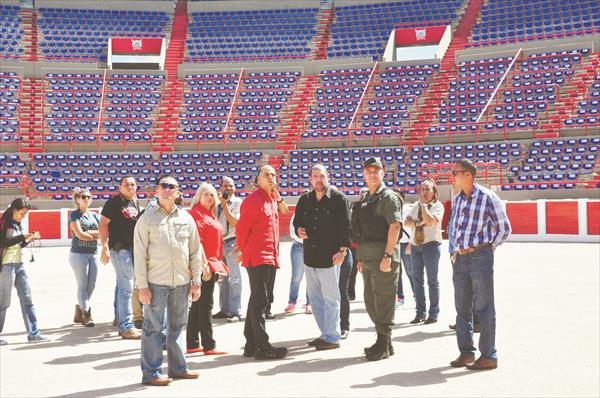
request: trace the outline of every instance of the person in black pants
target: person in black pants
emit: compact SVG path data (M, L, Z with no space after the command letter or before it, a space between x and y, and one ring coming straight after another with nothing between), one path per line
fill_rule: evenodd
M354 263L354 258L352 252L349 250L343 262L340 267L339 290L340 288L340 321L341 339L346 339L348 336L350 328L350 323L349 321L350 309L349 285L351 278L351 276L355 268Z
M356 253L356 249L354 244L352 244L350 249L352 261L352 267L351 272L349 277L348 290L348 296L350 301L354 301L356 297L355 288L357 272L358 272L356 265L357 259Z
M236 227L236 239L242 265L247 269L250 285L250 295L244 329L244 335L246 339L243 356L258 359L280 359L285 357L288 349L284 347L274 347L270 344L268 335L265 328L265 314L269 301L268 292L270 283L274 282L275 269L279 267L279 213L284 214L288 212L287 206L277 191L276 180L276 173L273 167L265 164L261 167L257 182L259 187L243 201L240 210L240 217Z

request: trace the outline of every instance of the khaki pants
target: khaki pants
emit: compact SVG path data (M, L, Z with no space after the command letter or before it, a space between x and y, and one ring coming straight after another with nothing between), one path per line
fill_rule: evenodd
M132 295L132 302L133 320L134 322L139 321L143 321L143 312L141 304L139 300L139 292L137 288L134 288Z
M362 274L364 285L364 299L367 312L369 316L375 325L377 333L389 336L394 325L395 303L399 272L399 263L393 262L390 272L384 273L379 270L379 262L363 262L363 270Z

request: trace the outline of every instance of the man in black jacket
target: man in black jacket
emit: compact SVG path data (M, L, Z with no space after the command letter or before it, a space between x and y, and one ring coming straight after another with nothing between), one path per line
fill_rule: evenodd
M294 222L294 227L299 237L303 239L305 271L308 295L316 321L321 332L321 336L308 344L319 350L339 348L341 335L340 326L340 293L338 285L340 274L340 266L344 260L350 245L349 240L349 204L345 195L330 186L328 173L325 167L319 163L311 168L310 182L313 188L311 192L302 195L297 204Z

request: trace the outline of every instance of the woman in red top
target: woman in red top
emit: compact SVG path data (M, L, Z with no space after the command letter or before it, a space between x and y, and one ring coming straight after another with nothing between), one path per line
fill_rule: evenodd
M201 242L208 260L211 273L207 279L203 278L201 285L201 295L199 300L192 303L190 308L187 329L187 353L202 352L206 355L218 355L227 353L216 349L216 343L213 337L212 319L213 295L215 283L218 279L219 274L227 274L227 267L221 260L223 253L223 227L215 216L218 200L217 192L214 187L207 183L203 183L198 189L192 201L192 206L190 213L196 222ZM198 338L200 333L201 346Z

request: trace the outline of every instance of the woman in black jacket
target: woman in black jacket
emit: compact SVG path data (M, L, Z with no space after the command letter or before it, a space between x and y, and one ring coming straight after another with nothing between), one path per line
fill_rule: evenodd
M30 209L30 203L25 199L20 198L14 200L0 218L0 333L2 332L7 310L10 305L12 286L16 287L20 301L24 322L27 330L29 342L37 342L49 340L38 331L36 312L32 302L31 293L27 274L22 261L22 248L34 240L40 239L40 233L36 232L24 234L21 226L21 222ZM6 345L7 341L0 339L0 345Z

